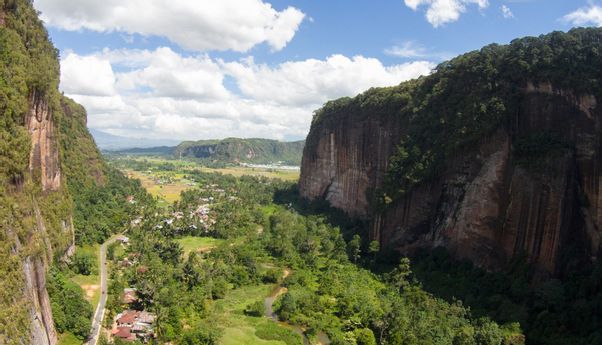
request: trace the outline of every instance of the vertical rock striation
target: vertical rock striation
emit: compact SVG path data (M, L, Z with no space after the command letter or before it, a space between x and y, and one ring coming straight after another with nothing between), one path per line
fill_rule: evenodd
M38 345L54 345L58 343L56 330L55 330L50 301L46 288L46 264L39 258L28 257L23 265L26 285L26 295L30 303L31 326L30 331L30 343Z
M595 258L600 248L602 217L602 199L600 159L602 152L602 110L595 96L556 87L550 83L528 83L517 97L518 111L490 135L448 157L436 176L416 186L380 211L375 204L375 192L382 188L390 158L408 126L397 113L371 113L365 109L359 112L342 107L312 124L304 152L299 186L302 197L312 200L322 199L353 216L371 220L370 238L379 240L383 247L392 247L408 254L419 248L446 247L455 257L468 259L483 267L493 269L501 267L513 257L524 256L545 276L558 273L560 259L567 248L574 247L587 259ZM535 167L517 157L515 150L518 139L546 132L552 134L567 146L542 159Z
M61 182L60 165L58 147L58 141L55 134L55 126L50 108L46 97L35 89L31 91L29 99L29 109L25 121L27 129L30 133L31 137L31 143L30 162L29 166L31 171L40 171L42 189L55 191L60 188Z

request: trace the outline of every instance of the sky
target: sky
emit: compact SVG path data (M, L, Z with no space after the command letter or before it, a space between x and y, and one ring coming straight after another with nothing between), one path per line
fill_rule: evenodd
M218 139L229 137L258 137L285 140L303 139L308 132L314 111L328 100L357 94L372 87L391 86L427 74L441 62L491 43L505 44L518 37L541 35L556 30L566 31L577 26L602 26L602 0L103 0L33 0L61 57L61 91L87 108L89 127L112 134L134 138L183 140Z

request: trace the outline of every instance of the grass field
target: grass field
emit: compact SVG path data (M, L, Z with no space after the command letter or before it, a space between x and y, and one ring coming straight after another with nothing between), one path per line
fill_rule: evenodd
M270 178L278 178L289 181L294 181L298 180L300 174L300 170L288 170L273 168L259 168L239 166L235 166L224 168L213 168L205 167L196 162L181 160L168 160L155 157L139 156L133 159L140 160L144 160L156 164L170 163L174 165L178 170L183 171L195 169L198 169L205 172L217 172L231 175L239 177L244 175L257 176L264 176Z
M72 333L66 332L67 333L59 334L58 337L58 345L81 345L84 343L80 340L74 335Z
M194 162L167 160L142 156L137 158L137 160L144 160L156 164L170 163L176 167L177 171L161 171L143 172L126 169L123 171L128 177L138 179L141 181L143 187L152 195L158 198L160 206L167 206L180 199L180 193L189 189L194 188L194 183L184 178L187 171L198 170L209 173L218 173L230 175L237 177L244 176L261 176L271 178L276 178L288 181L297 181L301 172L297 170L281 170L274 168L260 168L237 166L222 168L210 168L202 166ZM160 180L165 180L165 182L160 183Z
M203 237L188 236L175 240L183 247L184 255L186 256L193 251L201 252L205 252L221 244L225 240L208 237Z
M238 177L246 175L251 176L262 176L270 178L277 178L288 181L296 181L299 179L300 171L296 170L283 170L260 168L241 167L232 167L216 169L212 168L202 167L198 168L202 171L207 172L218 172L224 174L232 175Z
M100 297L100 278L98 274L94 274L86 276L77 274L70 278L72 281L80 286L84 291L84 296L92 305L95 309ZM93 245L87 245L77 248L78 252L88 253L93 254L97 261L97 267L99 271L100 267L99 250L100 244Z
M267 340L259 338L256 334L257 328L264 326L272 321L265 317L252 317L244 314L244 309L249 305L257 301L263 301L270 292L273 287L272 285L260 285L256 286L246 286L229 292L225 299L216 301L212 317L220 324L224 326L224 332L219 344L224 345L286 345L286 342L278 340Z
M170 204L180 199L180 192L193 188L188 184L191 182L180 179L171 183L159 184L154 180L152 176L136 171L128 170L126 172L129 177L137 179L141 181L143 187L152 195L159 198L165 204Z

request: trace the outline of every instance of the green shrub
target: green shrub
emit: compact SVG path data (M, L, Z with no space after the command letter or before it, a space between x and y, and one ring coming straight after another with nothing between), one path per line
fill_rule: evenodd
M244 313L249 316L260 317L264 315L265 313L265 307L263 301L258 301L249 305L245 308Z
M76 252L72 259L70 266L73 271L78 274L86 275L97 274L98 272L97 262L96 258L93 254L89 253Z
M303 345L303 340L302 336L295 332L289 329L280 326L273 322L265 322L256 326L256 330L255 335L260 338L266 340L273 340L285 342L288 345Z

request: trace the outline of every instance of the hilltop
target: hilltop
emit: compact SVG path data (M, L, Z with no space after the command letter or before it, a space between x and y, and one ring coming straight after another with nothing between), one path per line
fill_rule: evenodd
M301 158L305 141L284 142L268 139L263 139L253 138L249 139L237 138L227 138L222 140L211 140L189 141L183 142L174 149L174 156L224 162L237 163L241 162L262 164L273 163L280 163L288 165L300 165Z

